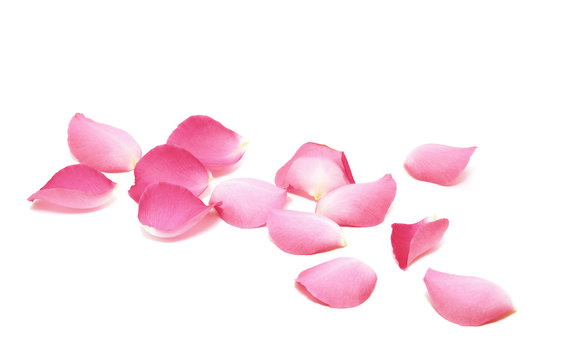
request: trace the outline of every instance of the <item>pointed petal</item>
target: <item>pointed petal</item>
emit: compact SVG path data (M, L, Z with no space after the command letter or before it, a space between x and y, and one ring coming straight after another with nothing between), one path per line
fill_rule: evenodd
M161 182L166 182L182 186L186 188L196 196L200 195L206 188L210 180L210 173L199 160L186 150L170 145L165 144L154 148L141 158L134 170L135 178L135 184L129 189L129 194L137 203L146 187L154 183Z
M71 208L80 209L88 209L98 207L110 200L117 185L98 171L86 165L80 164L66 167L59 171L38 191L28 198L29 201L40 200Z
M477 147L460 148L437 144L425 144L414 149L408 156L404 165L411 176L419 180L446 186L453 185L458 177L468 164L471 156Z
M345 185L330 192L319 200L316 207L316 213L326 216L333 220L341 226L365 227L378 225L383 221L388 210L396 195L396 184L390 173L375 182Z
M361 304L369 298L374 289L377 279L376 273L369 266L354 258L342 257L321 264L308 269L302 272L295 281L300 284L314 297L321 302L333 308L348 308L357 306Z
M77 113L71 120L68 129L68 143L70 150L73 155L80 163L88 165L100 171L109 172L126 172L132 170L142 155L141 149L135 140L127 132L109 125L98 123L84 116L83 114Z
M216 205L216 209L219 215L223 220L232 225L241 228L254 228L264 226L271 211L275 209L280 209L284 206L286 199L286 190L277 187L267 182L261 180L246 178L226 180L215 187L209 202Z
M219 168L233 165L241 159L245 152L246 143L244 143L242 137L233 131L225 127L219 122L208 116L200 115L196 115L188 118L177 126L168 139L166 143L183 148L190 152L202 162L206 166L210 168Z
M287 163L277 171L275 178L275 184L280 187L288 189L288 191L303 195L308 195L317 200L330 191L343 185L355 183L353 177L344 153L333 149L325 145L308 142L301 146Z
M487 280L476 277L455 275L436 271L429 268L425 274L424 281L427 288L430 299L436 311L444 318L454 323L465 326L478 326L501 319L509 315L515 311L511 299L505 291L495 284Z
M426 218L414 224L406 224L396 223L392 224L392 228L391 241L394 254L400 268L404 270L417 258L431 249L439 243L447 229L449 224L449 219L430 220L430 218Z

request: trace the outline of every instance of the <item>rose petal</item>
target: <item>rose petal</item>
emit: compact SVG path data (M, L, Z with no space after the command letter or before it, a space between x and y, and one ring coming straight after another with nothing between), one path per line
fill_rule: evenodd
M348 308L358 306L368 299L374 289L377 279L376 273L366 264L354 258L342 257L321 264L308 269L299 274L296 282L300 284L314 297L322 303L334 308Z
M40 200L71 208L80 209L88 209L98 207L107 202L112 196L117 184L106 177L100 172L86 165L80 164L65 167L59 171L38 191L28 198L29 201Z
M429 268L425 274L424 281L427 288L430 299L436 311L444 318L454 323L465 326L480 326L503 318L509 315L515 311L511 299L505 291L495 284L487 280L476 277L455 275L436 271Z
M327 251L346 246L343 233L340 227L334 222L327 217L311 213L297 211L283 210L273 210L267 220L267 227L272 240L280 249L290 254L303 255L308 255Z
M408 156L404 165L411 176L419 180L446 186L453 185L458 177L468 164L470 158L477 147L460 148L437 144L425 144L414 149Z
M210 199L210 203L217 203L216 209L220 217L228 223L234 226L242 228L254 228L264 226L268 217L270 212L275 209L280 209L284 206L286 199L286 190L277 187L267 182L261 180L245 178L226 180L215 187Z
M241 159L245 152L246 143L244 143L242 137L233 131L225 127L219 122L208 116L200 115L196 115L188 118L177 126L168 139L166 143L183 148L190 152L202 162L206 166L212 168L218 168L233 165Z
M134 170L135 178L135 184L129 189L129 194L134 200L138 202L145 188L153 183L166 182L182 186L186 188L196 196L200 195L206 188L210 180L210 173L199 160L187 151L172 145L163 144L154 148L141 158Z
M213 205L207 206L187 189L181 186L163 182L148 185L143 193L139 201L138 218L148 232L156 236L166 238L174 237L184 233L195 225L205 217L212 209Z
M68 143L70 150L73 155L80 163L88 165L100 171L109 172L124 172L132 170L140 158L142 154L140 147L130 134L122 130L109 125L98 123L84 116L83 114L77 113L71 120L68 129Z
M404 270L417 258L434 247L439 243L447 229L449 224L448 219L431 220L430 218L426 218L416 223L412 224L393 223L392 228L391 241L394 254L400 268Z
M388 210L396 195L396 184L390 173L376 181L368 183L351 184L340 187L330 192L319 200L316 207L316 213L326 216L333 220L341 226L365 227L378 225L383 221Z
M275 178L275 184L280 187L294 193L308 195L317 200L330 191L343 185L355 183L353 177L344 153L333 149L325 145L308 142L301 146L287 163L277 171Z

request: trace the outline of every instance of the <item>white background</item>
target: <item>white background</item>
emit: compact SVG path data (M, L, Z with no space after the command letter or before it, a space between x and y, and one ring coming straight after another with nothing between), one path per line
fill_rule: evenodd
M558 1L464 1L310 2L304 1L148 2L4 1L0 7L0 100L2 175L2 232L0 236L0 359L374 359L426 357L431 359L512 357L559 358L559 274L559 133L561 83L560 8ZM145 152L164 142L176 125L190 115L206 113L249 140L246 156L237 171L214 178L212 187L229 177L254 177L273 182L275 173L303 142L314 141L345 151L357 182L373 181L390 172L398 183L397 197L384 223L373 228L344 228L349 247L315 256L295 256L283 253L272 244L265 229L241 230L223 223L214 213L179 241L165 244L144 234L136 217L137 205L126 194L134 180L132 173L107 175L120 184L113 203L97 212L54 212L25 200L60 169L74 163L66 143L67 124L75 112L124 129L133 135ZM484 277L500 285L510 294L518 311L504 320L478 328L460 327L441 318L430 305L422 279L428 266L440 271ZM311 302L293 287L299 271L339 256L358 256L379 274L372 298L359 307L339 311ZM410 149L429 141L456 146L477 146L462 183L452 188L414 181L401 166ZM393 259L390 237L392 222L414 222L431 215L450 218L450 227L440 247L402 272ZM315 203L292 195L286 208L313 211Z

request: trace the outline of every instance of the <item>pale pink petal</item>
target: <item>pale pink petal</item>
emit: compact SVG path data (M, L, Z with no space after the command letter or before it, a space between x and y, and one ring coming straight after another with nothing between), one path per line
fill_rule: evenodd
M461 148L437 144L425 144L414 149L408 156L404 165L410 175L419 180L446 186L453 185L468 163L472 154L476 149L476 147Z
M436 246L441 240L449 225L449 220L445 219L433 220L428 217L416 223L412 224L393 223L392 228L391 241L394 254L400 268L404 270L417 258Z
M284 206L286 199L286 190L277 187L272 184L261 180L246 178L238 178L225 181L216 186L211 195L210 204L216 204L216 209L219 215L223 220L232 225L241 228L254 228L264 226L271 211L275 209L280 209Z
M390 173L375 182L344 185L328 193L319 200L316 207L316 213L326 216L333 220L341 226L365 227L378 225L384 220L387 212L396 195L396 184Z
M187 151L172 145L163 144L154 148L141 158L134 170L135 178L135 184L129 189L129 194L134 200L138 202L145 188L153 183L166 182L182 186L186 188L196 196L200 195L206 188L210 180L210 173L200 161Z
M240 160L244 154L247 143L243 142L242 137L233 131L225 127L219 122L208 116L200 115L196 115L188 118L181 123L177 127L168 138L167 143L186 149L201 161L206 166L210 168L218 168L232 165Z
M187 189L181 186L163 182L148 185L139 200L138 218L148 232L156 236L164 238L174 237L183 234L203 219L212 209L213 205L207 206Z
M40 200L71 208L80 209L88 209L98 207L110 200L117 185L98 171L86 165L80 164L66 167L59 171L38 191L28 198L29 201Z
M361 304L369 298L375 288L377 276L373 269L364 263L354 258L342 257L321 264L308 269L299 274L296 282L303 286L311 295L322 303L334 308L349 308L357 306Z
M269 216L266 224L272 241L282 250L290 254L303 255L309 255L327 251L346 246L346 244L342 230L335 222L326 217L312 213L287 210L273 210Z
M424 281L427 288L430 299L436 311L444 318L454 323L465 326L478 326L499 320L513 313L515 310L511 300L507 293L501 288L495 284L487 280L476 277L455 275L436 271L429 268L425 274Z
M325 145L308 142L301 146L287 163L277 171L275 178L275 184L280 187L301 195L308 195L317 200L330 191L343 185L355 183L353 177L344 153L333 149Z
M83 114L77 113L71 120L68 129L68 143L70 150L73 155L80 163L88 165L100 171L109 172L124 172L132 170L142 155L141 149L135 140L127 132L109 125L98 123L84 116Z

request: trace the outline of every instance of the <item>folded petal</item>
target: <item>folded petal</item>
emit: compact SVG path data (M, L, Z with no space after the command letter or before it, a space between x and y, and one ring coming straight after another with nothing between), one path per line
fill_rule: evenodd
M393 223L392 228L391 241L394 254L400 268L404 270L417 258L434 247L439 243L447 229L450 221L446 219L433 220L428 217L416 223L412 224Z
M390 173L378 180L368 183L351 184L342 186L328 193L319 200L316 206L316 213L326 216L333 220L341 226L365 227L378 225L383 221L388 210L396 195L396 184Z
M38 191L28 198L29 201L40 200L71 208L80 209L88 209L98 207L110 200L117 185L98 171L86 165L80 164L66 167L59 171Z
M139 200L138 218L148 232L156 236L164 238L168 238L177 236L186 232L204 218L212 209L213 205L207 206L197 197L192 194L189 190L181 186L164 182L148 185Z
M453 185L461 173L467 165L476 147L460 148L437 144L425 144L414 149L408 156L404 165L410 175L419 180L446 186Z
M284 206L286 199L286 190L277 187L267 182L260 180L248 178L240 178L225 181L216 186L216 187L211 195L210 204L216 204L216 209L219 215L223 220L232 225L241 228L254 228L264 226L271 211L276 209L280 209Z
M154 183L165 182L182 186L186 188L196 196L200 195L206 188L210 180L210 173L200 161L187 151L181 148L171 145L164 144L156 147L151 150L140 159L134 170L135 178L135 184L129 189L129 194L137 203L146 187Z
M277 171L275 178L275 184L280 187L292 192L303 195L308 195L317 200L330 191L343 185L355 183L345 155L343 152L335 150L325 145L308 142L301 146L287 163Z
M240 160L245 152L246 143L244 143L242 137L233 131L225 127L219 122L208 116L200 115L196 115L188 118L177 126L168 139L166 143L183 148L190 152L202 162L206 166L210 168L218 168L232 165Z
M377 279L376 273L366 264L354 258L342 257L321 264L308 269L302 272L295 281L303 286L312 296L322 303L334 308L349 308L357 306L361 304L369 298L375 287Z
M465 326L478 326L499 320L513 313L515 310L511 300L507 293L497 285L487 280L476 277L455 275L436 271L429 268L425 274L424 281L427 288L430 299L436 311L444 318L454 323Z
M68 129L68 143L70 150L73 155L80 163L88 165L100 171L109 172L124 172L132 170L142 155L141 149L135 140L127 132L109 125L96 122L84 116L83 114L77 113L71 120Z
M303 255L309 255L327 251L346 246L346 244L342 230L335 222L324 216L306 212L286 210L273 210L267 220L267 227L272 241L282 250L290 254Z

